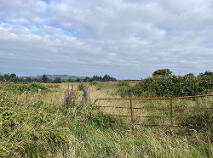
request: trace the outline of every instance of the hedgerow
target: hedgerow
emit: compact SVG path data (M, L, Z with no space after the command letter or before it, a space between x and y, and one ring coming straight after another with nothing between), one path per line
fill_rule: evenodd
M137 84L133 87L125 91L127 92L131 92L136 96L145 96L160 97L164 97L185 96L191 96L208 93L211 93L213 89L213 76L163 76L159 76L155 77L152 77L142 80Z

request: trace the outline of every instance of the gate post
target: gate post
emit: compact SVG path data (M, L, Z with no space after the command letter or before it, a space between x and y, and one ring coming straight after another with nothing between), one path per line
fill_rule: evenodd
M170 116L171 126L173 126L173 107L172 100L170 100Z
M134 115L133 111L132 98L133 94L131 92L129 96L130 96L129 102L130 100L130 108L131 120L131 124L135 123L134 122Z
M87 87L83 89L83 94L82 103L86 104L90 104L91 103L92 89L91 87Z

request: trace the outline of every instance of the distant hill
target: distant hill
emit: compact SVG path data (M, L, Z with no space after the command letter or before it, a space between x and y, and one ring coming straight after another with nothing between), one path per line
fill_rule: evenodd
M62 80L73 79L73 80L78 79L84 79L85 77L86 76L81 76L67 75L48 75L47 73L47 77L50 79L54 79L58 77L62 79ZM37 76L24 76L26 77L37 78L41 78L42 76L43 75L39 75Z

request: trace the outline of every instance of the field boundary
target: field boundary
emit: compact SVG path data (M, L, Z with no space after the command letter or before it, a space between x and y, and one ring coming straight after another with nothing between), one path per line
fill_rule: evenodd
M192 99L208 97L213 97L213 94L206 94L202 95L191 96L177 97L152 97L144 98L146 97L140 98L129 97L127 98L97 98L94 102L95 106L99 108L106 108L125 109L129 109L129 114L127 115L121 115L109 114L111 115L119 117L123 117L130 118L130 121L131 125L135 125L146 126L154 127L158 126L163 127L181 127L179 126L174 124L174 118L186 118L190 117L189 115L185 115L185 116L182 115L174 116L174 113L175 111L194 110L202 111L213 110L213 107L209 108L205 107L197 107L179 108L175 108L174 109L172 100L185 99ZM169 100L170 102L170 107L166 108L146 107L133 107L133 100L145 101L164 100ZM135 123L135 119L133 118L141 118L139 117L156 118L169 118L170 120L170 124L168 125L145 124ZM169 116L157 115L136 115L134 114L134 110L140 110L143 109L150 110L169 111ZM95 104L99 101L119 101L117 100L124 101L129 101L129 107L125 106L102 106Z

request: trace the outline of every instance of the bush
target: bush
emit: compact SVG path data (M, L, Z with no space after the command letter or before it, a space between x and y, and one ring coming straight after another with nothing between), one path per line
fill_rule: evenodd
M168 69L161 69L154 71L152 75L153 76L171 76L172 75L172 71Z
M152 77L145 79L141 81L131 89L135 96L145 96L160 97L164 97L185 96L192 96L211 92L213 89L212 82L213 84L213 77L211 76L199 76L197 77L189 75L190 76L173 76L161 77L163 76Z

